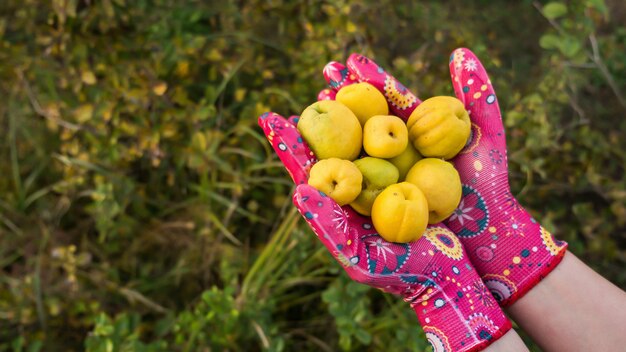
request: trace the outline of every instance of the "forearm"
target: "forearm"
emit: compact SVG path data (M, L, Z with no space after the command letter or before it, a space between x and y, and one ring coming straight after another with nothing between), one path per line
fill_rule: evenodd
M515 330L511 329L503 336L485 349L484 352L519 352L528 351L528 349L525 345L520 337Z
M551 273L524 296L508 308L508 313L533 339L544 351L611 351L626 346L626 335L623 330L626 325L626 293L592 270L568 251L563 260Z

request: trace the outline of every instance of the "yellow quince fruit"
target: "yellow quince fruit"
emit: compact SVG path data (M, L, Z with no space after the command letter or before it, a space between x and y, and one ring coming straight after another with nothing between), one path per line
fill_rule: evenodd
M362 126L364 126L367 120L373 116L380 115L388 115L388 104L383 94L371 84L366 82L360 82L342 87L338 92L335 99L348 107L358 118Z
M462 187L459 174L452 164L441 159L433 158L424 158L416 163L409 171L406 177L406 181L415 185L423 192L428 203L429 215L428 224L434 224L438 223L449 217L457 207L461 199L462 193Z
M429 157L435 157L439 158L450 159L457 155L464 147L469 137L471 126L469 115L465 109L463 103L456 98L448 96L436 96L424 101L413 111L408 120L407 125L409 133L409 139L422 156Z
M374 157L383 158L392 158L401 154L405 149L408 143L408 134L407 127L403 120L396 116L390 115L378 115L370 118L365 124L363 131L363 146L367 154Z
M353 202L361 192L363 180L362 174L355 164L348 160L333 158L321 160L314 164L310 171L308 184L332 198L336 203L342 206Z
M381 237L390 242L405 243L414 241L420 238L425 231L428 223L428 203L422 191L416 186L407 182L402 182L388 186L377 196L373 204L372 211L372 221L375 228Z
M318 159L336 158L350 160L354 160L359 156L362 146L362 129L358 119L351 110L341 103L336 101L328 100L315 102L306 108L302 113L297 125L297 129L313 152Z

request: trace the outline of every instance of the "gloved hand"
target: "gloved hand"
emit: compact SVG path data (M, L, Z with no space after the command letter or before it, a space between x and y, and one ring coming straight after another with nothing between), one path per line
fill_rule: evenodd
M557 240L537 223L511 194L509 185L505 133L495 92L483 66L469 49L461 48L454 51L449 62L452 82L457 98L463 102L472 120L472 131L467 145L452 161L460 175L463 186L463 196L457 209L444 223L456 234L466 249L471 260L486 285L502 306L510 305L522 296L558 265L566 251L567 244ZM369 82L379 89L386 97L394 114L406 120L421 101L371 60L361 55L352 54L347 61L347 68L336 62L329 63L324 70L324 75L331 89L320 92L320 98L333 99L335 92L329 92L355 82Z
M259 124L297 186L293 199L295 205L323 244L344 268L353 280L403 297L413 308L434 351L479 351L509 331L511 325L472 266L457 237L443 225L430 226L420 240L406 244L390 243L381 238L374 229L370 218L360 215L347 206L341 207L330 198L306 184L309 169L316 162L316 158L296 129L297 117L293 117L288 120L274 113L265 113L259 119Z

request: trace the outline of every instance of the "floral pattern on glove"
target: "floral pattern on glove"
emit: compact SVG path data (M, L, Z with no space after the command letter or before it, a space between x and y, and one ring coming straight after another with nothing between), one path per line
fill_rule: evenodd
M275 113L267 113L258 118L260 126L294 181L298 186L293 197L294 204L317 236L353 280L401 296L413 307L422 325L436 330L438 340L433 336L429 339L436 351L441 351L439 342L443 341L444 350L465 351L480 350L510 329L510 323L496 304L490 307L479 306L471 303L472 297L462 292L471 292L474 285L480 278L469 262L460 242L452 232L443 225L431 226L420 240L403 244L387 242L376 233L370 218L358 214L349 206L341 207L323 193L306 184L308 172L316 159L296 129L298 118L294 116L288 120ZM470 326L471 315L479 312L489 317L494 323L495 330L487 334L478 335L475 329Z
M557 240L536 222L511 194L508 179L507 154L504 129L496 94L491 82L480 60L469 49L459 48L451 54L449 63L452 81L457 98L462 101L472 120L471 132L466 146L452 161L460 174L463 185L463 197L457 209L444 223L455 233L466 248L472 262L498 300L503 305L510 305L522 296L558 265L567 249L567 243ZM421 101L394 78L372 60L362 55L352 54L347 61L347 66L358 82L370 82L388 99L390 111L406 120ZM399 107L390 87L401 87L401 95L410 100L415 97L414 103L408 103L404 109ZM341 65L336 62L328 65ZM494 280L501 277L505 279Z

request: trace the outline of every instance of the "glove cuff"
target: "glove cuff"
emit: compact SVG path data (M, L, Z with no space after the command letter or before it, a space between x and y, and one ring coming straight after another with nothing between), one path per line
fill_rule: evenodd
M501 337L512 328L511 324L480 279L476 276L475 281L468 285L464 285L457 281L448 284L442 287L431 287L405 295L405 301L410 303L416 314L428 341L435 352L446 351L480 351Z
M408 302L415 311L426 336L434 351L481 351L502 336L511 329L511 324L488 289L480 278L463 251L458 261L451 269L438 272L439 264L435 262L421 275L404 277L405 282L413 282L403 294L404 300ZM429 241L446 240L441 235L429 237ZM436 253L446 247L435 245L434 251L436 255L444 253Z
M495 204L490 208L499 210L484 216L486 220L482 232L456 231L466 248L471 261L479 272L484 283L503 307L509 306L522 297L552 271L561 261L567 249L567 243L556 239L545 229L511 196L500 196L502 205ZM468 208L479 209L481 203L478 196L464 195L464 207ZM454 231L457 224L447 221ZM479 218L475 214L468 212L468 216ZM481 225L479 220L476 224Z

